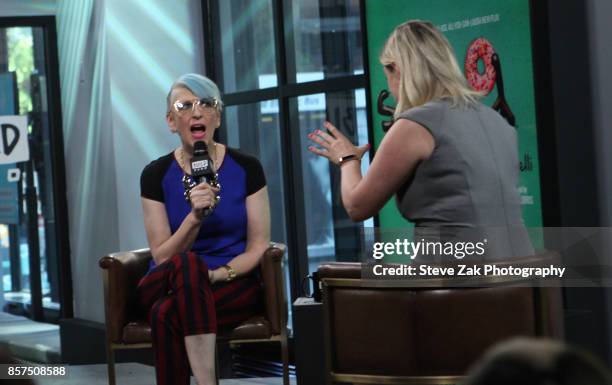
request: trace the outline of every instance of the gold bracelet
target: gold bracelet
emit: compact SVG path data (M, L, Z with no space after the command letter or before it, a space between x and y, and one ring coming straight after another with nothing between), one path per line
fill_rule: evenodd
M227 265L222 265L221 267L226 269L228 273L228 276L226 280L227 282L231 281L236 278L237 274L236 272L231 266Z

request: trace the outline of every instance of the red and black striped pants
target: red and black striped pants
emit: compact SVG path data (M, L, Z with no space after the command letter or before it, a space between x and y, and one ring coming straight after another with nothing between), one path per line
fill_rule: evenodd
M261 312L262 300L260 281L253 275L238 278L230 282L217 283L211 287L208 277L208 269L206 263L193 252L178 254L149 271L139 282L138 292L141 305L148 313L155 355L157 385L173 384L177 385L190 384L190 368L184 345L184 336L212 333L233 328L250 317Z

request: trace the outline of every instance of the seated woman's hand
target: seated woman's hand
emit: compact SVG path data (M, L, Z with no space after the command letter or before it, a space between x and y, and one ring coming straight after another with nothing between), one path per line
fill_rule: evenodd
M219 188L213 187L207 183L204 182L197 185L191 189L189 195L192 208L192 211L196 218L203 219L205 215L205 211L208 209L214 209L216 202L216 197L220 190Z
M323 148L321 149L309 145L308 149L312 152L318 155L326 158L335 164L339 164L341 158L346 157L350 155L354 155L356 159L361 159L364 153L368 151L370 147L369 144L359 147L352 144L350 140L333 125L329 122L324 123L325 128L329 130L329 134L320 130L315 130L315 132L308 135L309 139Z
M209 282L210 284L214 284L216 281L215 272L212 270L208 270L208 274Z

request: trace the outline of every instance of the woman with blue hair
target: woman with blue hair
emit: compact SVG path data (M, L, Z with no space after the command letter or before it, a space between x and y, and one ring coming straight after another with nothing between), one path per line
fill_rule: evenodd
M214 362L216 331L232 328L261 311L262 299L260 280L256 271L261 256L270 243L270 220L268 194L263 170L258 159L214 141L214 134L221 121L222 103L218 87L209 79L199 74L185 74L172 85L168 94L166 120L171 132L178 134L181 143L179 147L147 165L141 174L141 199L147 236L153 259L151 268L139 284L139 294L142 305L148 311L155 354L157 384L190 384L190 368L199 385L215 383ZM193 179L191 167L195 142L205 142L219 184L198 183Z

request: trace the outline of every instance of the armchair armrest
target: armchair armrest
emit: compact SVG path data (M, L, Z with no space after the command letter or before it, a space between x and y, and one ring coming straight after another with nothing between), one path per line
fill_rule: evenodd
M135 251L113 253L103 257L99 261L99 265L103 270L104 297L105 303L105 314L108 336L112 342L122 342L122 328L130 321L138 317L138 302L136 290L139 281L147 272L151 255L149 249L133 250Z
M328 278L337 278L360 279L362 274L362 263L356 262L330 262L319 265L318 270L318 277L320 280Z
M260 262L260 268L264 289L265 311L266 317L270 323L273 334L280 334L282 327L287 323L287 300L285 294L283 264L286 246L284 244L276 243L271 243L270 247L264 252Z

